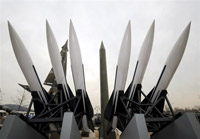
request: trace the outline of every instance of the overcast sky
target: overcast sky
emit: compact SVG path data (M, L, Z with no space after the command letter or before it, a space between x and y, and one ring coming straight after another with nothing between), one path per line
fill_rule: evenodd
M120 46L124 32L129 20L131 20L132 42L131 58L126 86L130 83L134 70L139 51L145 36L152 22L155 18L155 34L152 52L143 81L143 90L146 94L155 86L168 55L174 44L188 23L192 21L189 39L183 58L168 88L168 95L173 107L192 107L200 104L200 23L200 1L185 0L173 1L166 0L160 1L140 1L142 0L134 1L132 0L128 1L120 0L122 1L107 0L89 1L45 0L41 1L25 0L0 0L0 89L5 93L4 97L4 103L12 103L11 97L15 97L18 93L17 90L24 90L17 85L17 83L27 84L20 68L16 60L10 41L7 24L7 20L9 20L23 41L30 55L42 82L44 81L51 67L47 46L45 20L48 20L55 35L58 45L61 47L68 38L69 32L69 21L72 19L78 38L81 50L83 62L85 67L85 74L87 91L93 105L93 107L100 105L99 49L101 41L103 41L106 49L108 74L109 94L113 91L115 71ZM70 65L70 60L68 59L67 79L74 93L74 87Z

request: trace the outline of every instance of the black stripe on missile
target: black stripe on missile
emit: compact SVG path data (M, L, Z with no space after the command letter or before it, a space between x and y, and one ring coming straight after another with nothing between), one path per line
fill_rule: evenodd
M136 72L138 67L139 61L137 61L136 66L133 77L132 81L132 85L136 74ZM133 93L131 92L130 91L131 97L130 98L134 97L133 96ZM134 91L134 88L133 89Z
M84 80L83 78L84 82L84 84L85 90L86 92L86 87L85 80L84 67L83 63L82 65L82 69L83 75Z
M114 90L116 87L116 82L117 76L118 66L116 66L116 70L115 79Z
M32 66L35 73L39 83L43 91L43 95L44 94L46 98L45 99L48 97L46 96L44 88L43 88L38 75L34 66L33 64ZM43 97L42 99L44 99ZM42 92L41 91L41 93L42 93ZM42 96L41 95L41 97L42 97ZM44 100L43 101L44 103Z
M138 67L139 61L137 61L136 66L133 77L132 81L133 83L136 73Z
M166 68L166 65L165 65L162 71L158 81L155 88L154 89L153 94L152 92L151 100L152 98L153 97L156 90L159 84L164 72Z

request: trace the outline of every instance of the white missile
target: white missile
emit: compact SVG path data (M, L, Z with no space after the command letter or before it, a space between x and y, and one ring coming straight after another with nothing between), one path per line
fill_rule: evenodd
M135 90L137 85L142 83L143 78L146 70L151 52L153 44L154 34L155 22L154 20L145 38L141 48L140 52L135 69L135 71L132 82L131 89L129 96L129 100L130 99L134 97Z
M42 101L47 104L47 100L42 88L41 83L37 74L35 68L31 59L22 41L15 30L12 25L8 22L8 25L10 37L12 45L16 58L21 69L25 77L25 78L29 85L32 92L37 92L39 97L41 100Z
M74 84L76 92L78 91L76 90L81 90L81 92L83 103L83 110L84 114L82 120L83 130L88 130L88 120L86 116L87 115L86 106L86 102L85 98L88 97L86 93L85 81L84 74L84 69L82 61L81 53L77 37L72 21L70 20L69 38L69 48L71 63L72 72ZM89 99L87 100L90 101ZM91 104L90 102L88 103Z
M60 54L57 43L51 28L47 20L46 22L46 27L47 41L49 54L51 61L53 69L57 83L58 84L62 84L62 85L64 92L64 94L67 101L70 97L68 89L66 80L62 64L62 62Z
M105 110L105 116L104 116L107 120L111 122L111 126L113 130L114 129L117 127L118 120L118 117L116 116L117 110L118 101L119 93L124 90L126 82L129 65L131 48L131 27L130 20L126 28L121 45L118 58L118 63L116 68L115 81L114 89L109 101Z
M114 112L116 112L117 103L117 99L119 94L119 91L123 91L125 87L127 76L129 65L130 58L131 46L131 26L130 21L129 21L122 41L120 50L118 58L118 63L116 69L115 85L114 88L114 96L113 103L115 103L115 108Z
M85 90L86 90L85 85L84 71L83 66L81 54L79 43L77 37L72 21L70 19L70 23L69 38L69 49L71 62L71 66L73 75L73 79L75 87L76 92L78 89Z
M185 50L187 43L189 35L191 23L191 21L184 30L176 42L167 59L164 67L159 79L155 88L154 91L153 95L151 99L151 102L156 102L162 90L166 90L177 68L181 60Z
M131 46L131 29L130 20L128 24L124 35L123 38L121 45L119 54L118 59L117 69L116 72L117 72L116 74L115 87L114 89L115 91L124 90L126 82L127 76L129 65L130 58Z

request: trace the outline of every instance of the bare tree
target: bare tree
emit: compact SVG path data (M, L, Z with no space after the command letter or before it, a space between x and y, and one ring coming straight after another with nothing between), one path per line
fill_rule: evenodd
M18 112L20 110L22 106L27 107L28 104L30 99L29 100L30 96L30 92L29 94L26 90L20 91L18 89L18 96L17 94L16 98L12 98L13 102L18 105L18 110L17 108Z

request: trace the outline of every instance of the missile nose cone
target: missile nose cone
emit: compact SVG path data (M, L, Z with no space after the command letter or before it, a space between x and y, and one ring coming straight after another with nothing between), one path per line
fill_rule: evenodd
M46 29L47 37L49 34L51 29L48 21L46 19Z
M70 21L70 30L74 29L74 28L71 18Z
M155 26L155 20L154 18L152 25L151 26L152 30L154 30Z
M126 31L130 36L131 30L131 21L129 20Z
M20 49L21 46L23 44L19 36L15 30L14 28L8 20L8 26L10 38L12 45L12 46L15 52L16 49ZM19 45L20 43L21 45Z
M14 35L15 30L14 29L10 22L8 20L8 25L9 33L12 40L12 35Z
M48 21L46 19L46 34L47 40L48 48L51 47L55 47L53 46L58 44L57 43L55 39L55 37L52 30Z
M184 31L185 33L186 31L188 35L190 30L191 24L191 20L186 27Z
M187 43L189 35L191 24L191 22L189 22L189 23L184 30L177 41L176 44L180 43L181 45L182 43L182 47L185 47Z
M8 19L7 23L8 21L8 24L9 30L12 26L9 21Z
M73 24L71 18L70 21L70 25L72 25Z
M46 26L49 26L48 20L46 18Z
M100 51L101 50L105 50L104 43L103 45L103 41L101 41Z
M129 20L128 25L129 29L131 26L131 21Z
M74 39L74 36L76 36L75 30L71 19L70 20L70 25L69 34L69 38L72 38L70 39L68 40Z

